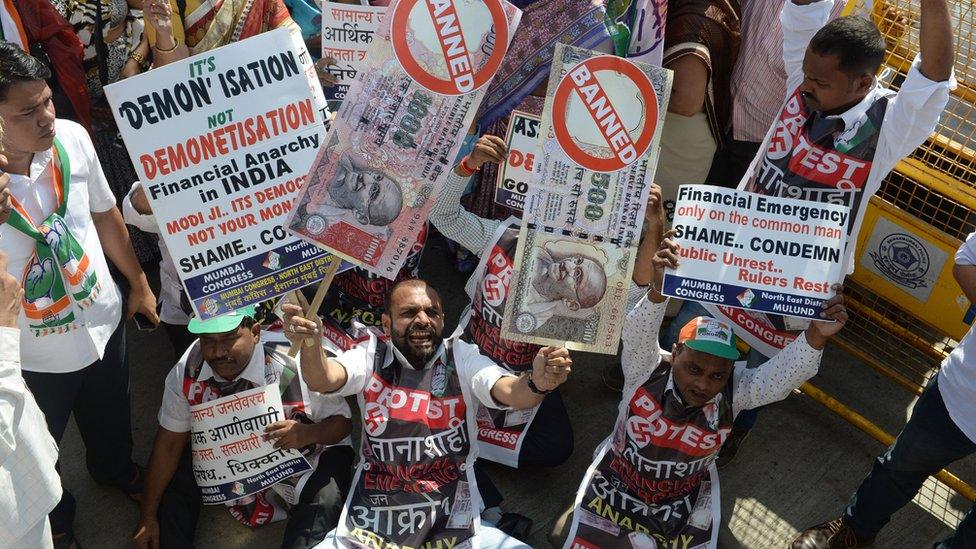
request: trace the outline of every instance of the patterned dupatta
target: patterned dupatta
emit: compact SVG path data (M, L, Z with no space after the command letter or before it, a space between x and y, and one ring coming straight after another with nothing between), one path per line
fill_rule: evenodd
M70 175L71 171L69 157L56 137L52 149L52 183L58 203L56 210L37 226L20 202L11 196L13 208L8 222L14 228L35 240L35 250L25 268L22 280L24 291L23 306L30 330L37 336L66 332L78 327L72 306L72 301L82 310L90 306L98 294L100 287L94 268L83 247L70 231L64 218L67 212Z
M257 35L281 26L289 20L289 12L281 0L214 0L202 2L200 6L186 17L185 30L188 46L191 56Z

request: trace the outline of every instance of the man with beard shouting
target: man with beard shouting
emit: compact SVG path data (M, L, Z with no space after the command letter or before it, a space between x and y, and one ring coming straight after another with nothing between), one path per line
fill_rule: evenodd
M455 338L442 339L444 315L440 294L422 280L410 278L393 286L387 296L381 325L391 340L383 343L376 338L331 360L320 352L315 362L303 365L303 377L311 390L345 396L357 394L363 422L362 458L337 528L319 547L358 546L455 546L477 537L478 547L529 547L497 529L480 525L481 502L473 467L477 457L475 412L478 402L494 409L529 409L541 403L544 394L564 383L573 364L566 349L540 348L530 372L517 376L480 354L477 347ZM316 344L321 332L321 321L305 319L299 306L283 305L285 335L297 345Z

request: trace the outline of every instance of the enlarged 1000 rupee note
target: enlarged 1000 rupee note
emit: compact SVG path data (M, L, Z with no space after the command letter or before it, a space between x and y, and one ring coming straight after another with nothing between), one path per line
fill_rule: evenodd
M391 279L396 276L427 219L432 201L443 183L483 97L485 87L497 72L522 13L504 0L445 0L441 1L399 0L392 3L366 54L367 66L360 70L351 85L288 221L288 230L369 271Z
M557 44L540 134L543 161L541 173L529 186L517 250L513 288L506 305L502 337L540 344L565 344L572 349L612 354L617 352L630 282L647 199L657 161L661 129L671 87L671 71L596 52Z

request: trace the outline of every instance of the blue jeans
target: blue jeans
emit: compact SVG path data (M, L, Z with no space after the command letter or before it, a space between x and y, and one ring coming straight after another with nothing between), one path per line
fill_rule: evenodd
M677 341L681 328L690 321L700 316L711 316L700 303L692 301L684 301L677 315L664 333L660 336L659 341L662 349L670 352ZM734 429L741 432L751 430L755 425L761 408L741 411L735 419L733 426ZM755 368L766 362L768 358L751 349L746 358L748 368Z
M950 418L939 390L937 377L932 380L915 405L910 419L891 447L876 459L872 470L852 497L845 512L847 522L861 538L873 536L888 523L892 514L910 501L918 492L926 478L954 462L976 452L976 444L965 435ZM971 509L957 527L955 536L936 545L940 549L964 549L976 547L976 511Z

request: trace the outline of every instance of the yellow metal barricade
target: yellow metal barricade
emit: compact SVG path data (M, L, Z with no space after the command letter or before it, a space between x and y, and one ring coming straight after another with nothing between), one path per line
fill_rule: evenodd
M851 321L838 338L838 345L905 389L917 395L937 371L940 364L969 329L976 312L951 275L955 250L976 227L976 7L972 0L948 0L955 33L957 89L953 90L946 110L934 134L890 173L868 207L857 241L856 270L846 284ZM845 13L871 17L885 36L889 51L879 77L890 89L898 89L918 51L920 8L918 0L850 0ZM886 445L892 437L829 395L808 384L800 390ZM968 499L976 499L976 490L944 470L937 477Z

